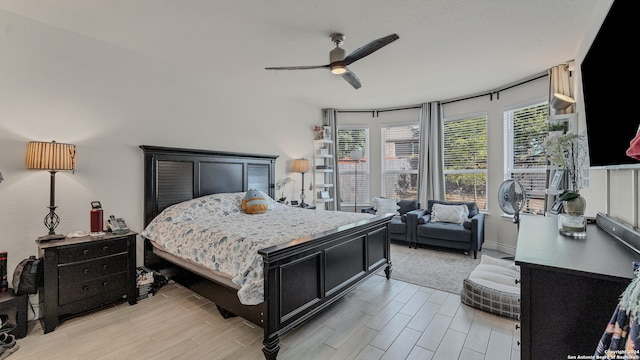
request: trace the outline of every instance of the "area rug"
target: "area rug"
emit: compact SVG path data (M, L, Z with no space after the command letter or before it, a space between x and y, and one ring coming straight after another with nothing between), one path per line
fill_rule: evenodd
M395 244L391 243L391 253L392 271L391 278L423 286L456 294L460 294L463 286L463 281L480 262L482 252L478 252L478 258L474 260L473 255L464 254L464 251L430 248L410 248L406 245ZM384 275L384 271L378 274Z

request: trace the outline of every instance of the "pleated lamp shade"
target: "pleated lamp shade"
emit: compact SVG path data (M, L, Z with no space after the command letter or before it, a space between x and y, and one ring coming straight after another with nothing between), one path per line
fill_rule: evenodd
M295 159L292 167L293 172L297 172L304 173L308 172L310 168L310 161L307 159Z
M34 141L28 143L26 159L26 165L28 169L37 169L54 171L63 170L74 170L76 164L75 145L62 143L58 143L54 141L50 142L38 142Z

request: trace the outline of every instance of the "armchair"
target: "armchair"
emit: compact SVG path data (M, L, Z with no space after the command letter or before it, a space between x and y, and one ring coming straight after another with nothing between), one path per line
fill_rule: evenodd
M408 214L416 211L420 211L420 203L415 200L401 200L397 202L398 209L397 210L398 215L392 219L389 227L390 237L391 241L410 243L410 233L412 229L408 225ZM376 214L375 207L361 208L361 212L365 213Z
M481 251L484 240L484 214L480 213L476 202L452 202L429 200L427 208L411 212L407 217L407 226L410 239L410 247L412 242L417 249L418 244L444 247L468 251L469 253L473 252L474 259L477 258L477 252ZM432 217L435 204L444 205L450 210L460 210L460 205L466 205L469 214L455 219L451 217Z

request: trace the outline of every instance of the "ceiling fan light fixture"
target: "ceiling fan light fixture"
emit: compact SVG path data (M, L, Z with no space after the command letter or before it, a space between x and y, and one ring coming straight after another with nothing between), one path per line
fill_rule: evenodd
M333 64L335 65L331 65L330 69L331 73L338 75L340 75L344 74L347 70L345 65L343 64Z

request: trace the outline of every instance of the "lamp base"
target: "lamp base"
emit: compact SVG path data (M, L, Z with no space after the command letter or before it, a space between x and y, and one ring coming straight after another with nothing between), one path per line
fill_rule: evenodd
M47 235L38 237L37 242L45 242L52 241L61 240L65 239L65 235L61 234L49 234Z

